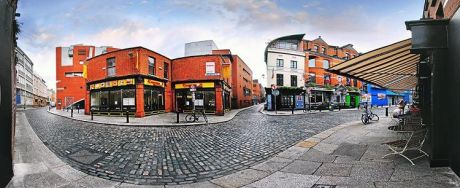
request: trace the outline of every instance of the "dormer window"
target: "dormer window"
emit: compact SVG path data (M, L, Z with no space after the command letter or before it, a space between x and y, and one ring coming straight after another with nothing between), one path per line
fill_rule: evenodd
M327 48L323 47L322 46L321 51L322 54L326 54L326 49Z
M350 57L349 53L346 53L345 55L345 59L347 59L347 61Z
M315 45L313 50L314 52L318 52L318 48L320 48L316 45Z

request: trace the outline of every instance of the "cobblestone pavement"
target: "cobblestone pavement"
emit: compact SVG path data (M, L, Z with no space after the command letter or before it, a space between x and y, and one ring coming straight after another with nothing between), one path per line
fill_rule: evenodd
M272 157L297 143L297 142L327 129L346 122L359 120L361 111L345 111L280 117L264 115L258 112L259 106L241 112L232 120L228 122L204 126L174 128L128 127L109 126L76 121L47 113L45 109L28 110L26 113L27 119L38 136L56 155L73 167L91 175L116 181L139 184L185 184L213 179L245 169ZM373 112L383 116L383 110L377 109Z

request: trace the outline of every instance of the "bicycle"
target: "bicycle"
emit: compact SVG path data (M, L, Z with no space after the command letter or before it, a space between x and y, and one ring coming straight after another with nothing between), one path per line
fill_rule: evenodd
M190 123L194 122L199 121L199 117L202 116L202 118L206 121L204 122L208 123L208 120L204 110L200 111L200 113L196 113L198 112L194 111L190 114L186 115L186 117L185 118L186 122Z
M366 106L365 108L365 112L362 114L361 119L362 123L365 125L369 123L369 121L379 121L379 117L378 115L373 113L369 108L368 110Z

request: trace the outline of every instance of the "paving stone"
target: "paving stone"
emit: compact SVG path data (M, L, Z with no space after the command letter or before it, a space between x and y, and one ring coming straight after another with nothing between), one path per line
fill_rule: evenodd
M296 174L281 172L277 172L259 181L253 183L245 187L258 188L280 188L278 187L288 188L293 187L291 188L304 187L310 187L314 185L316 181L320 178L319 176Z
M319 143L312 148L315 149L324 153L329 154L330 154L340 146L334 144L322 143L323 142Z
M385 165L353 165L352 169L351 170L350 176L356 179L359 179L363 181L388 181L393 173L394 171L394 167L389 167Z
M360 145L347 143L343 143L338 146L338 148L332 153L333 155L346 156L352 158L355 160L359 160L366 151L368 147L365 145Z
M335 160L335 156L329 155L325 153L314 149L311 149L297 159L302 160L304 160L316 162L332 162Z
M293 146L282 152L277 155L277 157L285 158L290 159L296 159L309 150L309 148L305 148L301 147Z
M247 170L240 171L223 177L212 180L210 181L213 183L218 185L222 187L239 187L250 184L263 178L269 175L269 173L268 172L251 169L247 169Z
M349 176L352 166L351 164L347 164L329 163L323 163L314 174L314 175L323 176Z
M260 170L272 173L279 170L284 167L288 165L290 163L294 161L291 159L282 158L278 157L274 157L270 159L255 166L251 167L253 169Z
M318 145L318 142L312 141L302 141L297 144L296 145L297 147L308 148L314 147L317 143Z
M39 173L33 174L29 174L25 175L23 180L24 182L25 187L58 187L70 183L70 181L66 180L58 175L50 171Z
M208 181L204 181L206 182L201 182L189 184L179 185L166 185L166 188L221 188L221 186L219 186Z
M338 186L336 187L351 187L356 188L354 187L362 188L360 187L365 188L374 187L374 186L373 182L367 182L355 179L350 177L330 176L321 176L321 178L315 183L317 184L336 185Z
M280 171L288 173L300 174L311 175L320 167L322 163L316 162L306 161L300 160L296 160L290 164L282 169Z

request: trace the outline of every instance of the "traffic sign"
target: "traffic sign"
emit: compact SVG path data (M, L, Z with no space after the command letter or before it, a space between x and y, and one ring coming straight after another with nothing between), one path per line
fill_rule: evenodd
M272 94L276 96L278 96L280 94L279 91L280 90L272 90Z

